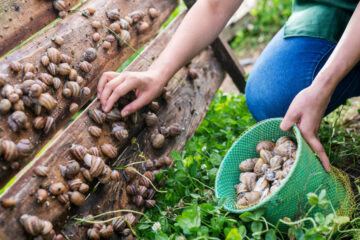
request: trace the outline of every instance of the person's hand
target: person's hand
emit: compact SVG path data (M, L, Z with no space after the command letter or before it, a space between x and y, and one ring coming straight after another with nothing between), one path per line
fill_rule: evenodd
M297 94L297 95L293 100L280 126L283 131L289 131L292 126L296 124L300 131L301 131L302 135L314 152L318 153L321 162L326 171L330 173L330 164L329 159L318 137L318 131L320 126L321 120L324 114L329 103L331 94L324 93L324 90L317 86L311 85L310 87L306 88Z
M135 90L136 96L138 98L123 108L121 112L122 116L124 117L136 111L142 107L150 102L161 93L165 83L160 82L157 78L155 74L151 72L125 72L121 73L111 72L105 72L100 79L98 85L97 90L98 98L99 98L104 112L107 112L111 110L115 102L121 97L125 95L130 91Z

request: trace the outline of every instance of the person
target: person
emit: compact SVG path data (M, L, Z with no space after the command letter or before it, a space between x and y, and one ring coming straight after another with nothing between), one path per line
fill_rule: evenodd
M256 62L247 82L245 93L249 110L257 121L269 118L284 117L280 127L284 131L290 130L292 126L296 124L312 150L317 153L325 169L330 172L330 162L318 137L318 131L322 117L344 103L347 98L360 94L360 67L358 63L360 59L360 7L357 0L294 0L292 14L285 25L270 42ZM214 40L240 5L242 0L223 1L219 0L198 0L189 11L169 43L160 55L145 72L125 72L121 73L104 72L98 83L97 93L104 112L109 111L117 100L131 90L135 90L137 98L132 102L123 108L121 114L126 116L138 110L160 94L170 78L193 57Z

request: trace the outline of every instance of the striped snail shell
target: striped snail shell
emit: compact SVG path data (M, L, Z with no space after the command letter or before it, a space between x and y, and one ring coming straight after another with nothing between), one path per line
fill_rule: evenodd
M263 141L259 142L257 146L256 147L257 154L258 152L259 154L262 149L270 151L274 151L273 150L275 146L275 144L271 141L266 140L268 141Z
M31 63L25 63L24 66L24 73L32 72L33 74L35 71L35 66Z
M43 229L41 233L43 236L47 236L49 233L50 235L53 230L53 226L51 222L50 221L42 220L41 220L43 227ZM53 233L52 235L54 235Z
M156 201L154 200L145 200L145 207L150 209L155 207L156 203Z
M34 84L30 87L29 96L35 98L39 97L42 93L43 89L40 85L35 83L36 84Z
M73 114L75 114L77 111L78 113L79 107L80 106L76 103L71 103L71 105L69 107L69 112Z
M74 81L76 81L78 77L78 74L76 70L75 69L71 69L69 75L69 80Z
M136 195L133 200L135 204L137 207L141 207L144 203L144 198L140 195Z
M8 84L6 84L6 85L2 87L1 91L1 95L5 98L5 97L8 98L11 94L15 93L15 89L12 85Z
M89 228L87 231L87 237L91 240L99 240L100 238L100 236L99 229L95 228Z
M15 72L19 72L21 71L23 66L22 65L22 64L17 61L12 61L10 64L10 69Z
M147 113L145 117L145 121L146 125L150 127L151 126L153 126L157 124L159 120L156 114L150 112L148 113Z
M40 235L44 227L41 220L38 217L30 215L25 214L20 217L20 221L25 229L26 232L32 236L35 236Z
M101 156L101 152L100 151L97 147L93 146L95 147L91 147L89 150L89 154L92 155L97 156Z
M60 168L62 176L63 176L70 179L76 176L80 171L80 164L75 160L70 160L67 164L66 166L60 165Z
M58 72L58 66L54 63L50 62L48 66L47 65L47 69L51 75L55 76Z
M99 233L101 238L107 239L111 238L111 237L113 234L113 229L112 225L109 225L105 226L105 225L100 229Z
M83 182L82 183L81 179L77 178L75 179L74 179L68 182L69 186L69 187L72 191L76 191L80 189L80 187Z
M89 171L92 177L97 177L101 175L104 169L105 165L104 161L99 157L93 156L89 154L86 154L84 158L84 161L86 165L87 166L91 169Z
M139 186L138 189L139 195L143 196L141 197L146 197L148 193L148 189L144 186Z
M121 30L120 34L121 40L125 42L129 42L131 40L131 36L129 31L125 30ZM119 44L122 45L122 42Z
M68 88L64 87L66 88L63 88L62 93L63 96L68 99L71 98L72 94L72 91Z
M29 139L22 139L17 143L16 147L18 152L20 156L27 156L31 154L34 148L34 146Z
M81 70L85 72L85 73L89 73L90 72L92 68L92 64L90 64L90 63L86 61L82 61L79 66Z
M57 69L59 74L62 76L66 76L70 74L71 70L72 70L68 63L63 63L59 64Z
M53 0L53 5L54 9L58 10L59 12L64 11L66 11L66 5L65 1L61 0L55 0L54 2Z
M117 39L113 36L115 35L110 34L105 37L105 41L107 41L111 43L115 41Z
M115 126L112 130L112 134L117 140L121 141L126 140L129 136L128 129L127 131L124 127L120 126Z
M112 144L104 144L100 147L102 152L106 157L107 157L112 159L117 157L118 153L117 150L116 146L115 148Z
M69 192L70 200L71 203L77 206L82 206L85 202L85 196L81 193L77 191L73 191L75 192Z
M275 152L277 155L289 158L291 158L293 153L297 150L297 146L296 145L293 141L289 140L280 144L275 147Z
M148 11L148 13L151 19L154 19L158 17L159 15L159 10L158 10L155 8L149 8Z
M70 149L70 153L78 160L84 160L85 155L87 155L88 151L88 149L80 145L77 145L73 144Z
M58 195L57 198L60 203L65 204L69 203L70 199L69 200L69 195L66 193L65 193Z
M116 218L118 219L114 219L112 222L112 226L115 231L120 232L126 227L126 223L123 218Z
M55 63L53 64L58 64L60 62L61 54L56 48L55 48L52 47L47 49L47 55L49 58L50 62Z
M244 183L249 191L253 191L254 187L255 189L257 175L255 174L257 173L249 172L245 172L240 174L240 182Z
M129 185L126 187L126 191L128 195L133 196L137 195L138 193L138 188L134 185Z
M292 139L288 136L282 136L284 137L280 137L276 142L276 146L283 144L283 143L288 141L292 141Z
M112 174L111 168L106 165L105 165L104 169L102 173L99 177L99 179L100 183L105 184L109 183L111 180L111 172Z
M1 74L0 72L0 87L3 87L5 85L9 82L9 78L7 74Z
M97 57L97 53L95 48L88 48L83 55L83 56L85 60L85 61L89 62L93 62Z
M128 22L124 19L122 18L118 21L122 30L128 30L130 29L130 25L129 22Z
M114 32L117 34L121 32L121 27L119 23L118 22L114 22L110 24L109 28Z
M45 127L45 123L46 121L44 117L40 116L38 117L36 117L33 121L33 125L35 129L39 130L44 128Z
M119 181L120 181L120 174L118 170L113 170L110 177L111 177L111 180L116 182Z
M42 56L40 61L43 66L46 67L49 65L50 61L49 57L45 55L43 56Z
M88 113L89 113L90 118L96 123L100 125L102 125L104 122L106 118L106 114L101 111L102 110L94 109L90 109Z
M136 23L143 19L145 15L144 12L137 10L135 11L134 11L129 14L128 13L128 17L130 17L132 19L133 23Z
M140 23L139 21L136 27L137 28L137 32L141 34L142 33L146 32L150 27L149 23L148 23L144 21L140 21Z
M120 121L122 118L120 110L116 108L115 108L110 111L111 112L106 113L106 120L114 122L115 121Z
M118 9L113 9L106 12L107 17L111 20L116 20L120 19L120 13Z
M11 102L7 99L1 99L0 102L0 112L1 114L5 114L10 111L12 106Z
M23 78L23 80L31 80L35 79L35 74L32 72L29 72L25 73L25 74Z
M80 86L77 82L73 81L70 81L66 82L64 87L70 89L72 94L72 97L76 98L79 97L80 93Z
M55 128L55 121L53 117L46 117L46 120L44 128L44 133L47 134L52 130Z
M87 193L88 192L90 188L88 184L84 183L83 183L80 185L79 192L83 193Z
M264 161L267 164L271 163L270 162L270 160L273 156L271 152L267 150L263 149L261 149L260 152L260 156Z
M41 86L43 90L43 92L45 92L49 90L49 86L42 81L38 79L35 79L35 83ZM53 80L50 82L53 83Z
M102 133L102 129L96 126L90 126L88 129L89 133L94 137L98 138L100 137Z
M38 100L38 103L43 107L49 111L53 110L56 106L57 105L57 101L48 93L44 93L42 94L41 94Z
M4 158L7 161L11 161L15 160L18 156L18 149L17 151L16 145L13 141L9 140L3 140L2 139L1 144L3 150Z
M49 169L48 167L44 166L40 165L42 166L39 166L34 169L34 173L38 176L42 177L46 177L48 175Z
M83 168L79 169L81 170L82 175L88 182L92 182L93 180L93 178L90 173L88 169Z
M62 63L66 63L71 64L72 60L70 56L69 58L69 56L65 54L61 54L60 57L60 62Z
M91 92L90 88L86 87L82 88L80 92L80 96L81 100L83 100L90 96Z
M96 29L102 28L101 27L101 23L98 21L96 20L91 22L91 26Z
M41 73L39 77L40 80L44 83L49 86L53 84L53 78L50 74L46 73Z

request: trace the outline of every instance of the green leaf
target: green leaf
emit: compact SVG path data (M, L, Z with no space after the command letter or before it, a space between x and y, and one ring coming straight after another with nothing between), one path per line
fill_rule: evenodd
M221 197L223 198L218 199L217 204L218 208L222 208L224 205L227 199L226 197Z
M160 233L156 233L155 238L155 240L168 240L169 238L165 233L161 232Z
M191 232L196 232L199 228L201 224L200 212L200 208L196 205L195 205L191 208L183 211L180 217L179 215L176 220L178 224L182 229L185 234L191 234Z
M350 218L346 216L336 216L334 220L335 223L339 225L345 224L349 222L350 220Z
M315 214L315 221L319 223L319 224L323 224L325 221L325 216L321 213L319 212Z
M261 208L253 212L254 216L255 221L256 220L259 220L261 216L263 216L266 210L265 208Z
M241 225L238 230L239 233L242 238L246 238L245 237L247 234L247 230L245 226L243 225Z
M226 240L242 240L242 238L239 233L237 228L233 228L233 230L232 228L228 234L227 233Z
M294 234L297 240L303 240L305 235L303 230L301 229L294 229Z
M309 204L314 205L318 204L319 200L318 196L314 193L308 193L307 196L309 203Z
M263 226L262 222L257 221L253 221L251 224L251 231L254 233L252 234L256 233L261 232L263 228Z
M255 218L254 214L250 212L246 212L244 213L239 216L242 221L246 222L250 222L254 220Z
M265 236L265 240L276 240L276 233L274 229L270 229L266 234Z

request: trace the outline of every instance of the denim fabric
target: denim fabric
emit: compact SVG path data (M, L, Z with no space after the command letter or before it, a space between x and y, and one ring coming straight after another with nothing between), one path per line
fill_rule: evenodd
M335 47L335 44L325 40L309 37L299 37L283 38L284 31L282 28L270 42L257 60L249 76L245 90L247 103L250 111L257 121L275 117L283 117L294 97L303 89L309 86L328 58ZM326 112L328 114L340 105L345 103L348 98L360 95L360 64L357 64L352 70L341 82L337 87L332 97Z

